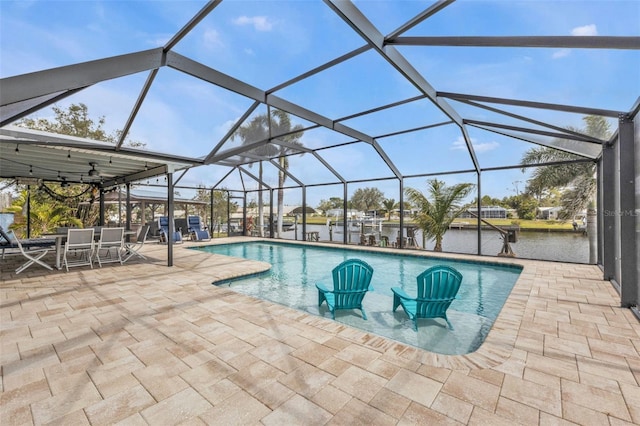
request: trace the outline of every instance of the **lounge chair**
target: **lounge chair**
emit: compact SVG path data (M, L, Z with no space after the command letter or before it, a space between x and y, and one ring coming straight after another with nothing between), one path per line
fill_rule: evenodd
M159 217L158 220L158 224L160 231L160 243L168 243L169 227L169 217ZM175 220L174 223L173 242L176 244L183 243L181 231L176 229L175 224Z
M149 225L143 225L139 230L135 243L125 243L124 250L124 257L121 262L124 263L131 259L133 256L137 256L141 258L146 260L146 257L140 253L140 250L143 246L146 240L150 227Z
M51 239L37 238L21 240L17 237L13 231L8 232L13 235L13 238L0 227L0 247L2 247L2 257L4 258L5 248L13 249L17 248L22 256L26 258L27 262L16 268L15 272L18 274L22 272L32 265L37 264L49 270L53 268L41 260L55 245L55 240Z
M110 228L106 228L102 227L100 231L100 238L95 253L96 260L97 260L101 268L103 263L107 263L118 262L122 265L123 261L121 255L124 248L124 227Z
M462 274L453 268L446 266L434 266L421 273L417 278L417 297L410 297L402 288L396 287L391 288L394 295L393 302L393 312L401 305L408 316L413 322L413 328L417 332L417 319L422 318L444 318L450 328L453 328L447 317L446 312L459 290L462 279Z
M212 240L208 230L203 227L202 225L200 216L188 216L187 220L188 226L188 230L192 240L197 241L207 241Z
M333 318L335 320L335 310L340 309L361 309L363 319L367 319L365 311L362 305L362 301L370 287L373 272L373 268L365 262L359 259L350 259L341 263L332 270L333 284L333 290L330 290L320 283L315 284L318 290L318 306L321 306L325 300Z
M69 267L89 265L93 270L94 237L94 228L78 229L72 228L68 230L64 253L64 264L68 273Z

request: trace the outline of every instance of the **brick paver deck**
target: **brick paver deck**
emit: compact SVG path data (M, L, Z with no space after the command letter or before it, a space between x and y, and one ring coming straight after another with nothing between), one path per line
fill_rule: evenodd
M73 424L171 425L175 424L274 425L545 424L640 424L640 324L629 310L619 308L619 297L596 266L521 260L514 260L525 268L482 348L466 356L442 356L366 333L339 323L210 285L213 280L264 270L269 265L187 250L188 243L174 248L174 267L166 268L166 245L146 244L143 251L150 259L92 269L85 267L51 272L34 265L18 276L12 272L22 259L14 256L1 261L0 306L0 361L2 376L0 392L0 425Z

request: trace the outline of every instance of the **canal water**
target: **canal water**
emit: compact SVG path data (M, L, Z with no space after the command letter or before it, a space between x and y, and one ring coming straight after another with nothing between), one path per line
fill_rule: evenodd
M579 263L588 263L589 257L589 248L588 237L580 232L528 232L518 231L517 236L517 243L511 243L511 248L519 258L546 260ZM470 254L477 254L477 230L450 229L444 236L443 243L443 251L448 252ZM483 255L497 255L501 250L503 242L499 232L483 229L481 248ZM369 228L365 229L365 233L374 235L379 242L381 235L388 237L390 241L395 241L398 236L398 228L384 226L382 230ZM330 237L329 227L325 225L307 225L306 232L317 232L320 241L328 241ZM284 232L282 238L292 240L302 240L306 238L302 233L302 226L298 223L298 229ZM360 229L352 226L346 240L354 245L360 241ZM342 228L333 226L332 241L343 242ZM415 237L416 243L423 248L421 231L417 229ZM434 241L426 241L427 250L433 250Z

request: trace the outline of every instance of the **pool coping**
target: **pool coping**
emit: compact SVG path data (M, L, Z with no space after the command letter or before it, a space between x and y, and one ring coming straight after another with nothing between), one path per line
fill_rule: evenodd
M486 257L466 254L440 253L427 251L347 245L340 245L340 249L345 249L432 258L445 258L453 260L470 261L505 266L511 265L523 268L503 306L482 344L476 351L462 355L450 355L440 354L368 332L322 317L317 316L266 300L245 296L294 311L299 314L297 320L325 331L334 333L338 336L378 351L392 350L396 356L409 362L414 362L440 368L446 368L458 370L467 370L491 368L504 363L513 355L519 331L525 312L527 301L532 290L533 277L538 273L534 263L545 262L511 257ZM184 248L199 246L227 244L238 242L265 241L265 242L315 246L326 248L328 243L299 241L275 241L269 238L251 237L233 237L204 243L188 244ZM246 260L257 265L247 276L267 271L271 266L263 270L264 262ZM236 274L225 279L239 278L243 274ZM224 277L216 281L224 281Z

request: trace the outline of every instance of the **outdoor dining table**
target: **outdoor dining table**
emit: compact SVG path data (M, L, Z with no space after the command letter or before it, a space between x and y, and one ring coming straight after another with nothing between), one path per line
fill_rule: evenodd
M56 262L55 266L58 270L62 269L61 261L63 249L62 250L63 244L66 240L67 237L67 233L54 233L50 234L43 234L44 237L49 238L55 238L55 242ZM136 235L135 231L124 230L124 236ZM94 233L94 240L99 242L100 236L100 232Z

